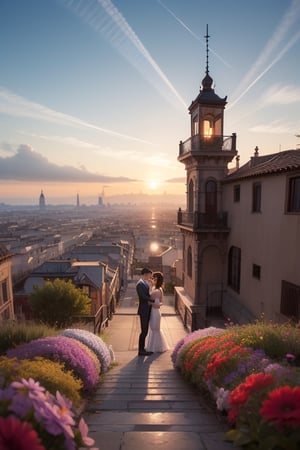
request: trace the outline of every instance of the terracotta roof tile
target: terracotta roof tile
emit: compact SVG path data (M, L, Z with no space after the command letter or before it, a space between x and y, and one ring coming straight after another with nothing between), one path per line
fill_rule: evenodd
M224 182L240 179L259 176L291 171L300 170L300 149L295 150L289 150L267 155L254 157L247 163L237 170L229 174L224 180Z

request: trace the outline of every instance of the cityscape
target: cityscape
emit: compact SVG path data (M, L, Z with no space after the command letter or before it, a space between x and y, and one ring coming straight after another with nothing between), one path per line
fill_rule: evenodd
M247 2L217 0L209 4L201 0L113 0L11 0L0 4L1 53L0 120L0 447L37 450L162 448L183 450L239 448L282 450L300 448L300 327L300 156L299 85L300 0L254 0Z
M173 142L174 133L170 133L172 162L165 160L160 150L154 157L149 149L150 141L110 130L109 134L139 144L142 160L128 150L119 176L113 175L115 153L105 150L101 163L109 154L109 172L105 175L94 174L82 164L80 170L63 161L52 163L46 153L42 156L27 144L23 144L10 156L1 156L0 176L6 189L0 200L0 242L3 265L0 313L2 318L29 319L28 299L34 289L48 278L69 278L91 297L93 317L102 309L109 318L113 314L121 291L132 277L144 266L163 271L168 291L174 295L174 307L181 317L185 327L191 331L208 326L218 317L228 317L240 324L252 322L262 317L277 323L300 319L300 265L298 249L300 245L299 217L300 207L300 150L295 139L300 135L295 121L293 141L287 139L284 147L278 142L267 152L249 138L248 158L240 146L248 132L239 127L242 121L227 121L231 116L231 109L241 97L230 102L216 87L219 80L223 82L222 90L232 89L232 80L222 76L216 66L214 77L212 62L215 53L211 47L209 28L206 23L204 41L205 50L202 60L202 76L198 76L199 93L195 86L188 105L175 90L177 99L187 107L181 118L177 143ZM280 21L263 50L259 63L266 65L271 52L286 43L279 57L268 66L279 63L300 40L299 29L292 39L288 34L300 12L299 0L294 0L287 7L280 4L272 12ZM76 124L84 128L95 129L92 124L27 101L5 92L2 97L8 103L2 111L9 116L23 108L40 121L61 118L68 126ZM290 85L282 89L274 101L286 105L288 117L299 117L293 111L299 97L299 87ZM64 4L66 16L86 18L86 10L75 0ZM262 88L261 106L265 105L264 97L275 91L271 79ZM168 184L155 176L154 167L165 167ZM129 36L130 25L124 20L122 32ZM263 71L246 89L250 89L268 71ZM99 12L109 14L110 10L100 2ZM12 153L12 148L2 144L2 154ZM64 142L78 143L79 138L69 137ZM80 140L80 145L95 150L94 146ZM74 189L74 179L79 182L81 189ZM115 7L114 17L123 17ZM280 39L275 39L276 31L280 33ZM36 197L31 196L34 184ZM96 127L97 132L105 130L101 127ZM169 13L173 12L159 3ZM114 28L110 18L107 23Z

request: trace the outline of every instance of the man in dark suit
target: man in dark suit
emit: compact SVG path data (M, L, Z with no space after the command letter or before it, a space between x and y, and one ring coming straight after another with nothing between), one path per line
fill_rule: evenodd
M138 354L141 356L150 356L153 352L146 351L145 346L145 340L148 332L149 324L151 309L151 305L154 301L150 296L150 292L149 283L152 273L152 271L148 268L143 268L141 272L141 277L136 285L136 290L138 295L139 301L138 309L137 314L140 316L141 332L139 336L138 349Z

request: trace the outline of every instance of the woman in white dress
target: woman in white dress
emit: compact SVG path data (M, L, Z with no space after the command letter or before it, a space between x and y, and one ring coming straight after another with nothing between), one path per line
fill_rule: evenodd
M148 334L146 340L146 347L148 351L155 352L164 352L170 349L165 336L163 330L160 329L161 319L161 312L160 308L163 303L163 276L161 272L153 272L153 281L154 285L150 295L154 299L154 303L152 304L150 317L149 328Z

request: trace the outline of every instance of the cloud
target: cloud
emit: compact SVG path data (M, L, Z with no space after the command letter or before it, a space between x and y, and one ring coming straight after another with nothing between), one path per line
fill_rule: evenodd
M10 91L0 86L0 113L10 116L31 118L44 121L57 123L63 125L88 129L92 129L99 132L115 136L120 138L139 142L152 145L152 143L139 138L127 135L111 130L93 125L93 124L86 122L76 117L53 110L41 104L33 102Z
M154 88L158 90L163 97L167 99L166 92L166 86L168 90L185 109L189 108L184 100L149 52L127 21L111 0L98 0L98 4L91 2L83 2L80 0L60 0L66 8L70 10L96 31L101 33L119 52L125 58L144 76Z
M250 131L257 133L282 134L294 134L295 127L289 124L285 124L280 121L275 121L268 124L261 124L250 128Z
M15 153L15 150L13 146L9 143L5 141L1 142L0 143L0 150L4 151L3 152L11 154L11 153Z
M237 88L233 96L235 100L231 102L227 109L228 110L237 104L245 95L263 76L269 72L274 65L280 61L283 57L295 44L300 38L300 32L297 27L291 38L290 38L280 51L280 47L283 43L284 40L291 31L295 23L298 27L298 23L300 14L300 4L298 0L292 0L290 5L278 26L262 51L260 55L245 77Z
M277 104L283 105L290 104L300 102L300 88L298 87L288 85L286 86L280 86L279 84L275 84L269 87L264 94L261 99L264 104L270 104L268 105Z
M182 177L176 177L178 178L173 178L165 180L166 183L179 183L181 184L186 182L186 178Z
M196 34L170 9L160 0L156 0L173 18L190 34L197 40L200 41L205 45L203 39L204 38L201 38ZM231 68L232 66L227 62L210 47L209 46L209 50L226 66Z
M39 135L31 133L21 133L24 135L34 137L52 142L57 142L64 145L72 145L72 147L78 147L82 149L88 149L93 151L98 156L102 156L107 157L109 154L111 160L123 161L126 160L126 162L130 161L134 162L141 161L149 166L172 169L179 167L165 153L152 153L148 155L143 155L138 151L130 149L125 150L121 149L117 150L107 146L103 147L89 142L78 139L72 136L57 136Z
M39 135L34 133L30 133L20 132L23 136L24 135L45 140L67 145L71 145L72 147L76 147L89 149L93 150L94 149L99 149L99 145L84 141L72 136L47 135Z
M28 181L35 182L33 181L64 182L77 182L82 183L101 182L110 183L131 182L135 182L139 180L123 177L112 177L90 172L83 168L79 169L69 166L59 166L50 162L47 158L36 152L28 145L23 144L19 146L17 153L9 157L0 157L0 180Z

